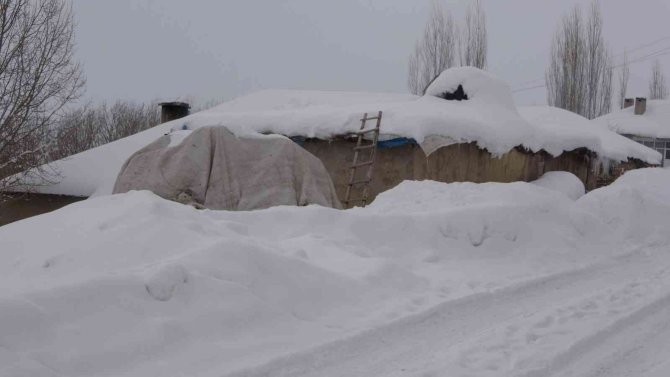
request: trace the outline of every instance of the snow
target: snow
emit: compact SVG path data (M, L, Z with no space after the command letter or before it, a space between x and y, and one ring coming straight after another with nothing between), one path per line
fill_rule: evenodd
M0 227L0 375L5 376L286 376L558 376L595 376L597 371L611 370L603 375L663 375L668 349L670 297L670 170L644 169L628 172L612 185L576 198L575 177L567 173L552 173L531 184L406 182L378 197L369 207L343 211L317 207L282 207L250 212L200 211L142 192L92 198L51 213ZM627 365L619 365L614 355L626 355Z
M547 189L556 191L561 193L573 200L577 200L585 194L585 187L581 180L574 175L568 172L556 171L546 173L539 179L531 183Z
M489 73L473 67L461 67L453 69L446 70L431 83L426 90L426 95L431 96L438 97L446 92L452 92L456 91L459 85L462 85L468 97L468 102L462 102L461 105L474 103L484 105L495 105L503 107L513 112L517 110L510 92L510 88L508 84L499 78Z
M652 149L609 130L599 122L591 121L577 114L558 108L546 106L524 106L519 108L520 113L526 120L549 133L553 133L566 143L563 147L575 149L583 146L597 153L604 158L618 162L627 161L629 157L634 157L649 164L660 165L662 157L656 150ZM547 145L544 149L553 154L558 154L556 150L552 151L552 145Z
M54 166L61 174L60 183L39 188L42 193L82 196L110 193L121 166L131 154L165 134L172 132L183 133L203 126L226 126L239 137L254 137L266 133L327 139L358 130L364 113L383 111L382 138L405 137L414 138L429 154L441 145L475 142L495 155L501 155L520 145L534 151L544 150L555 156L584 146L612 160L626 160L630 156L649 162L658 160L657 152L624 141L612 132L599 127L582 127L583 120L544 109L522 109L521 115L513 103L512 94L508 85L489 73L469 67L446 70L428 89L428 95L421 97L406 94L334 92L289 90L265 90L235 99L208 110L171 122L163 124L146 131L56 162ZM470 99L464 101L449 101L433 96L452 89L462 84ZM183 135L175 135L173 142L177 144Z
M626 134L656 138L670 138L670 100L648 100L645 113L642 115L634 115L634 106L616 111L596 119L595 121L607 127L611 130L620 134Z

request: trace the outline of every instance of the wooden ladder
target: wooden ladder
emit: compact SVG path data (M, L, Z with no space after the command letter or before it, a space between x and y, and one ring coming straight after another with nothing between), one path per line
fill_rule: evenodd
M377 116L369 117L366 112L361 120L361 128L353 135L357 135L357 143L354 149L354 156L352 165L350 168L350 179L347 188L344 202L345 208L350 208L353 202L361 202L363 207L367 204L369 193L369 186L372 179L372 175L377 146L379 137L382 118L382 111L379 111ZM355 188L362 188L362 197L352 199L351 196ZM357 171L362 168L368 168L364 178L357 180ZM368 160L362 162L358 160L362 151L369 151ZM372 120L376 120L376 126L373 128L366 129L366 122ZM371 134L372 138L371 143L364 144L365 136Z

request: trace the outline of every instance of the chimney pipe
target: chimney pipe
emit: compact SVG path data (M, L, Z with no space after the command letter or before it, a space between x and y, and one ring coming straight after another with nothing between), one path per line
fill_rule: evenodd
M158 104L161 108L161 123L165 123L174 120L182 118L188 116L190 112L190 106L188 103L180 102L164 102Z
M623 105L623 109L628 108L634 106L635 102L635 99L633 98L625 98L624 101Z
M646 98L642 97L637 97L635 100L635 105L634 114L637 115L641 115L645 114L646 110Z

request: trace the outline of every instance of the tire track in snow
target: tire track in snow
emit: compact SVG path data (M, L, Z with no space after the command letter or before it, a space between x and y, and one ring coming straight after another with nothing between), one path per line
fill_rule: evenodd
M643 307L626 317L586 339L574 347L564 359L568 363L554 373L548 374L557 377L663 377L670 374L670 310L670 293Z
M593 292L597 292L622 282L646 276L655 271L666 270L670 265L670 256L664 254L652 255L637 251L583 268L564 272L488 293L477 294L441 304L424 312L404 318L384 326L298 353L279 358L257 367L236 372L228 376L348 376L438 376L445 372L451 376L459 375L444 362L456 359L461 347L469 341L486 335L501 324L530 318L549 308L554 308ZM490 369L490 373L500 375L500 370ZM468 375L468 370L462 370L463 375ZM519 375L523 371L514 371Z

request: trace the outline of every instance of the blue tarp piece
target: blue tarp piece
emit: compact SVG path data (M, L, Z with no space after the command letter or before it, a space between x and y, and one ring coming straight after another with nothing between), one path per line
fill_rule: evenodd
M303 146L306 140L306 138L302 136L292 136L294 137L290 137L290 141L291 140L295 143L301 146Z
M389 139L391 140L378 141L377 145L378 149L386 149L398 147L408 144L417 144L415 140L411 138L399 137L400 138ZM306 137L300 136L294 136L289 138L297 144L303 146L306 140Z
M408 144L417 144L415 140L410 138L400 137L401 138L396 138L388 140L382 141L378 141L378 148L381 149L386 149L398 147Z

